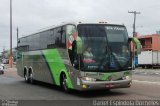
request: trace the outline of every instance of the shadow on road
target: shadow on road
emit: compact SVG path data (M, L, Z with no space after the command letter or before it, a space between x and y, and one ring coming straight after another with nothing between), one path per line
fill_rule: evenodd
M61 87L54 85L38 81L37 80L34 84L34 86L38 86L47 90L48 89L61 93L65 93L67 95L77 96L78 97L87 99L91 99L100 97L104 97L108 96L111 97L123 95L127 95L125 93L112 90L111 91L105 90L97 90L85 91L71 90L71 92L67 93L62 90ZM26 82L22 81L20 82L24 84ZM27 84L31 85L32 84L26 83Z

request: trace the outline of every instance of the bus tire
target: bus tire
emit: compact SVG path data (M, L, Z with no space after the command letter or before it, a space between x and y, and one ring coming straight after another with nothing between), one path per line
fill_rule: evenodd
M26 68L24 71L24 76L25 82L29 83L29 79Z
M110 92L112 90L110 89L106 89L107 92Z
M62 72L60 79L61 77L60 84L61 82L61 87L65 92L69 92L70 91L67 84L67 78L65 74L63 73Z
M29 82L32 84L34 84L33 74L31 70L29 72Z
M145 65L142 65L142 68L145 69Z

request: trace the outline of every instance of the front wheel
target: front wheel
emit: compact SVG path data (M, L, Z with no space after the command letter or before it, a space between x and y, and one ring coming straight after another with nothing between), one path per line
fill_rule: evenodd
M108 92L109 92L112 90L110 89L105 90Z
M68 87L67 80L67 78L65 74L63 74L61 78L61 85L62 89L66 92L69 92L70 91Z

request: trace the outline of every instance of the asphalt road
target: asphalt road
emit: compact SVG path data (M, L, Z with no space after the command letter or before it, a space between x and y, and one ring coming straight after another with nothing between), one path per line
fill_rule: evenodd
M14 71L13 72L11 68L10 71L5 71L5 73L4 75L0 75L0 100L160 100L160 82L157 81L159 80L153 81L157 78L158 80L160 78L156 76L155 77L137 75L133 75L133 83L131 87L129 88L118 89L114 89L109 92L105 91L106 90L100 91L91 91L87 92L73 91L70 93L66 93L62 91L59 87L43 83L39 82L37 84L33 85L29 84L24 82L24 79L17 76L15 70L15 69L13 69ZM154 80L149 80L149 78Z

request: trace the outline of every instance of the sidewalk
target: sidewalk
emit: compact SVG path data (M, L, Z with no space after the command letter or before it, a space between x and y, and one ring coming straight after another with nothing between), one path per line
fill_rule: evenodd
M4 74L2 76L8 77L21 78L21 77L17 75L17 70L15 65L14 64L12 68L9 68L11 67L7 64L5 64ZM1 76L1 75L0 74L0 76Z

